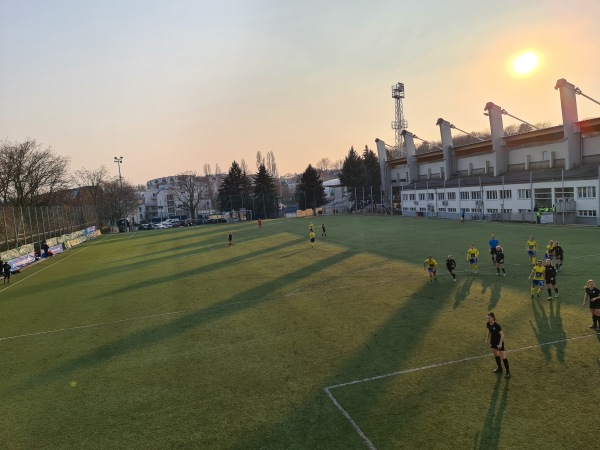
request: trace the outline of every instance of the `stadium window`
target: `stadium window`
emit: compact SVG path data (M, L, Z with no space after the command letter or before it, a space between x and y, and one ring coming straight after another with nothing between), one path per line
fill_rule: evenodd
M448 192L447 195L447 199L450 200L456 200L456 192Z
M495 208L489 208L486 210L488 214L492 214L500 212L499 211L499 210Z
M584 187L578 187L577 190L577 194L578 198L596 198L596 190L595 186L588 186Z
M474 200L480 200L481 198L481 191L471 191L471 199Z
M460 193L460 196L461 200L468 200L469 198L469 193L468 191L464 191Z
M445 212L446 210L446 208L445 208L441 207L443 208L438 208L438 211L441 212Z
M445 200L445 193L441 192L437 194L438 200L442 200L441 201Z
M434 201L434 193L428 193L428 200L432 201L433 199Z
M577 216L582 217L596 217L597 215L597 211L595 210L577 210Z
M511 199L512 197L512 191L510 190L500 190L500 198L503 199Z
M502 213L505 214L510 214L512 213L512 209L502 209Z
M414 193L410 193L412 194L409 194L409 200L410 200L414 201L415 199L416 198Z
M453 212L453 213L457 212L456 208L448 208L448 212Z
M425 200L425 193L420 193L418 194L419 196L419 200Z
M574 189L573 187L570 187L566 188L555 188L555 197L557 202L562 202L572 200L574 200L575 196Z
M403 194L402 197L403 201L408 201L409 199L409 195L407 194Z
M495 190L489 190L491 191L486 191L486 196L487 200L496 200L498 196L497 195L497 191Z
M531 197L531 193L530 189L518 189L517 194L518 192L518 199L530 199Z

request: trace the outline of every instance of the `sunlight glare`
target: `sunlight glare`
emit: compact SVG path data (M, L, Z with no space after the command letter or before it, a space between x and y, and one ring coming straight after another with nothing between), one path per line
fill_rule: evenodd
M523 74L527 74L533 71L537 67L539 60L538 56L532 51L527 52L522 54L515 58L513 62L513 69L516 73Z

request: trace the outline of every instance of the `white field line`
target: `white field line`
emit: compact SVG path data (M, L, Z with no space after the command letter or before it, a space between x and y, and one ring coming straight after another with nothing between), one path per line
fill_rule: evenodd
M332 389L340 388L362 383L369 382L415 372L457 364L473 360L490 357L489 352L487 354L468 357L457 360L442 362L420 367L390 373L372 377L329 386L323 389L336 407L349 422L370 450L377 450L375 446L360 428L356 422L348 412L344 409L331 392ZM546 346L564 342L573 341L596 336L596 332L584 335L533 345L523 347L508 351L507 353L517 352Z
M58 261L50 263L46 266L36 272L31 274L24 277L19 277L19 280L13 283L11 283L1 290L0 289L0 293L16 285L21 283L34 276L35 276L41 272L46 270L76 255L81 252L86 250L100 241L100 240L96 239L89 245L83 248L78 249L73 252L69 252L65 257L61 257Z

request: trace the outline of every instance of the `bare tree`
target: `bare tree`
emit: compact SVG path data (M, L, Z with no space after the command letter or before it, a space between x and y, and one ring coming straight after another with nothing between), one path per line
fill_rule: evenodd
M343 164L344 161L340 159L341 160L338 160L334 161L330 169L331 170L336 171L338 172L342 170Z
M98 212L101 219L115 225L119 219L128 216L136 211L139 203L139 197L134 186L123 179L121 188L121 181L117 176L116 178L102 182L100 187L101 193L98 199Z
M193 220L197 219L197 213L199 204L202 199L205 198L206 190L206 185L196 173L192 171L187 171L177 175L173 192L174 196L184 205L184 209L189 212L189 218Z
M274 178L278 178L279 176L276 163L275 158L273 151L269 151L267 154L267 162L265 166L270 175L274 177Z
M72 179L73 184L78 187L80 192L79 201L85 204L91 204L95 209L98 222L98 225L101 226L102 217L100 213L100 204L103 193L102 184L109 180L109 170L103 165L99 168L94 170L90 170L83 168L74 172Z
M265 165L265 159L262 155L261 151L257 151L256 158L256 164L257 170L259 170L261 165Z
M316 167L319 171L326 172L329 170L330 170L331 162L329 159L330 158L323 158L317 163Z
M68 172L69 159L55 154L50 147L44 149L33 139L28 139L22 143L5 141L0 142L0 177L0 199L6 204L11 204L15 206L36 205L49 205L61 202L69 185L70 178Z
M248 168L247 164L243 158L242 158L240 163L239 165L241 169L242 172L248 174Z

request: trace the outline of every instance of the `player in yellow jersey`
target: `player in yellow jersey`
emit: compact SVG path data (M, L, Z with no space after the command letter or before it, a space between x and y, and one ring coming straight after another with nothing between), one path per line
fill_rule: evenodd
M546 252L545 257L546 259L550 259L552 262L554 259L554 241L552 240L551 239L546 247Z
M437 282L437 262L431 257L433 256L429 256L424 262L424 269L428 271L430 279L430 284L432 284L434 280Z
M314 249L315 243L315 234L313 230L311 228L310 234L309 232L309 237L311 244L311 245Z
M537 242L535 240L533 236L530 236L529 239L526 244L526 250L532 265L535 265L536 263Z
M314 225L312 221L309 224L309 232L315 231L314 230Z
M475 248L475 244L471 243L469 248L467 252L467 258L469 261L471 270L475 273L477 273L478 267L478 257L479 253L478 249Z
M538 260L532 270L528 278L528 279L532 279L532 283L530 296L533 300L534 292L537 286L537 297L539 298L541 292L544 286L545 274L545 268L542 264L542 260Z

